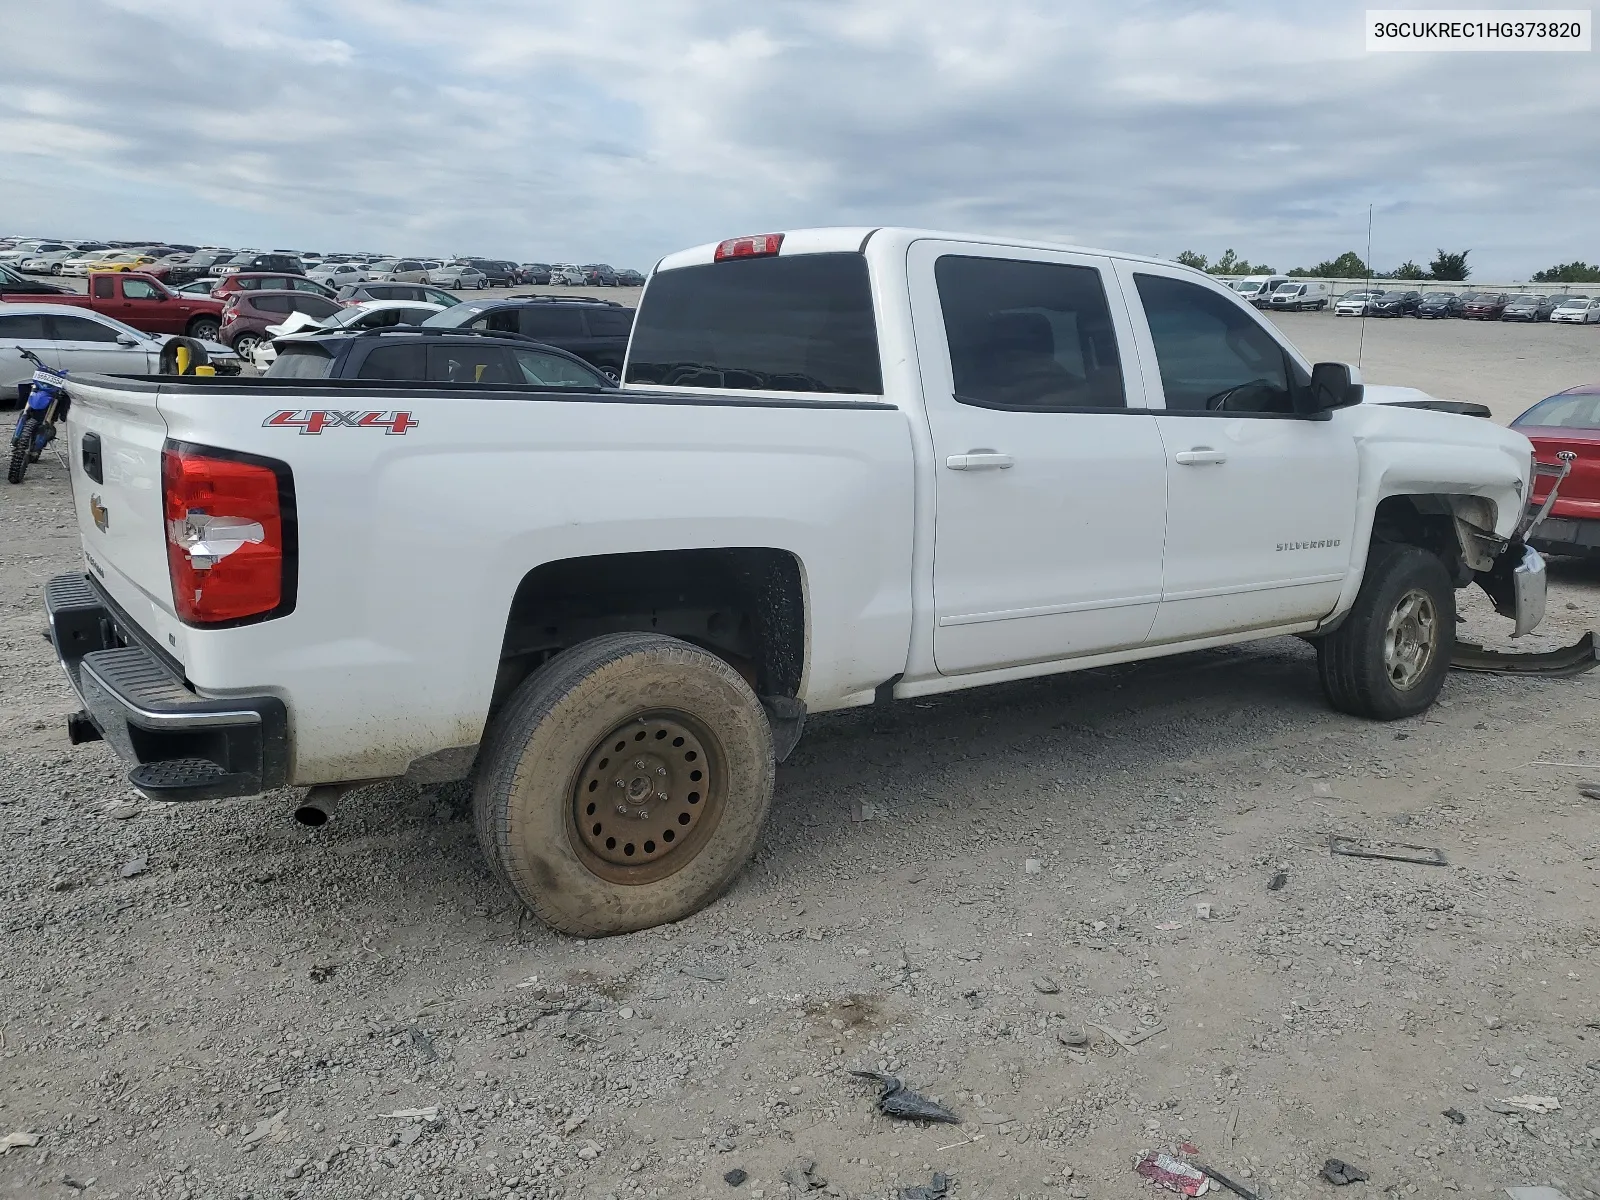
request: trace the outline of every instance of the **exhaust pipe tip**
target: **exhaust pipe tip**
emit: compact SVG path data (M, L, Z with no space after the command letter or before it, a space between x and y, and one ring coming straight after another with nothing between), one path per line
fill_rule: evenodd
M295 821L305 827L320 828L329 823L335 812L339 799L351 785L317 785L310 788L292 814Z

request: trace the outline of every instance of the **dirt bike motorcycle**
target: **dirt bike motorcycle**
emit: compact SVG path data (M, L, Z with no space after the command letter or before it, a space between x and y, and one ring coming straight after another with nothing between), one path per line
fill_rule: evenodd
M28 465L37 461L56 436L56 423L65 419L70 400L64 386L68 371L52 369L31 352L19 346L18 353L35 366L30 387L13 431L7 478L11 484L22 484Z

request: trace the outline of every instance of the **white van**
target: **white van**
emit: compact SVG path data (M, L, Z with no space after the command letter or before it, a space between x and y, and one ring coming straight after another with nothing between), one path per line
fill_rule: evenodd
M1329 305L1332 296L1331 285L1324 281L1288 281L1278 286L1270 295L1269 304L1272 309L1299 311L1309 308L1320 311Z
M1254 276L1235 281L1230 286L1251 304L1259 308L1266 308L1268 300L1278 286L1289 281L1286 276Z

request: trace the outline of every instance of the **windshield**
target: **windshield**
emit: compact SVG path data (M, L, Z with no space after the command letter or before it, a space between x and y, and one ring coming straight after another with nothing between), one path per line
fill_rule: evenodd
M1297 294L1304 289L1304 285L1298 284L1285 283L1279 285L1276 290L1276 294Z
M740 259L658 272L636 317L627 365L628 382L704 388L878 394L883 390L867 261L857 252Z
M1453 298L1454 293L1447 291L1431 291L1424 294L1424 299L1443 300Z
M1375 298L1380 293L1359 292L1348 294L1341 298L1341 302L1361 302Z
M1233 285L1236 290L1243 294L1253 294L1261 290L1263 285L1259 282L1244 281L1238 282Z
M1542 401L1512 423L1514 427L1546 427L1600 429L1600 393L1559 394Z
M1559 307L1565 309L1578 309L1587 308L1590 302L1589 297L1570 297L1561 303Z
M1519 294L1511 297L1509 303L1517 305L1536 305L1541 302L1541 297L1535 295L1525 294Z
M380 260L379 262L372 264L372 269L376 271L391 271L395 269L397 265L397 260Z

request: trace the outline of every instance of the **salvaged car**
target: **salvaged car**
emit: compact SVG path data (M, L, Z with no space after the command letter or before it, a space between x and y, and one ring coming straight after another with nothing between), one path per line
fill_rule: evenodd
M1480 585L1521 635L1544 615L1544 560L1519 537L1533 473L1529 438L1410 390L1367 386L1347 363L1309 361L1239 294L1203 274L1154 258L987 236L848 227L741 236L666 256L645 284L618 388L536 382L490 367L470 334L450 334L450 367L421 379L85 377L70 380L69 459L85 567L49 582L44 601L57 653L83 705L68 734L108 741L147 795L189 802L301 785L312 814L362 780L470 778L482 851L514 895L553 927L580 935L616 933L683 918L723 892L751 855L773 796L775 766L796 744L808 715L1292 634L1314 643L1321 688L1335 709L1380 721L1415 715L1434 703L1453 660L1457 588ZM425 339L387 331L356 336L402 353Z

